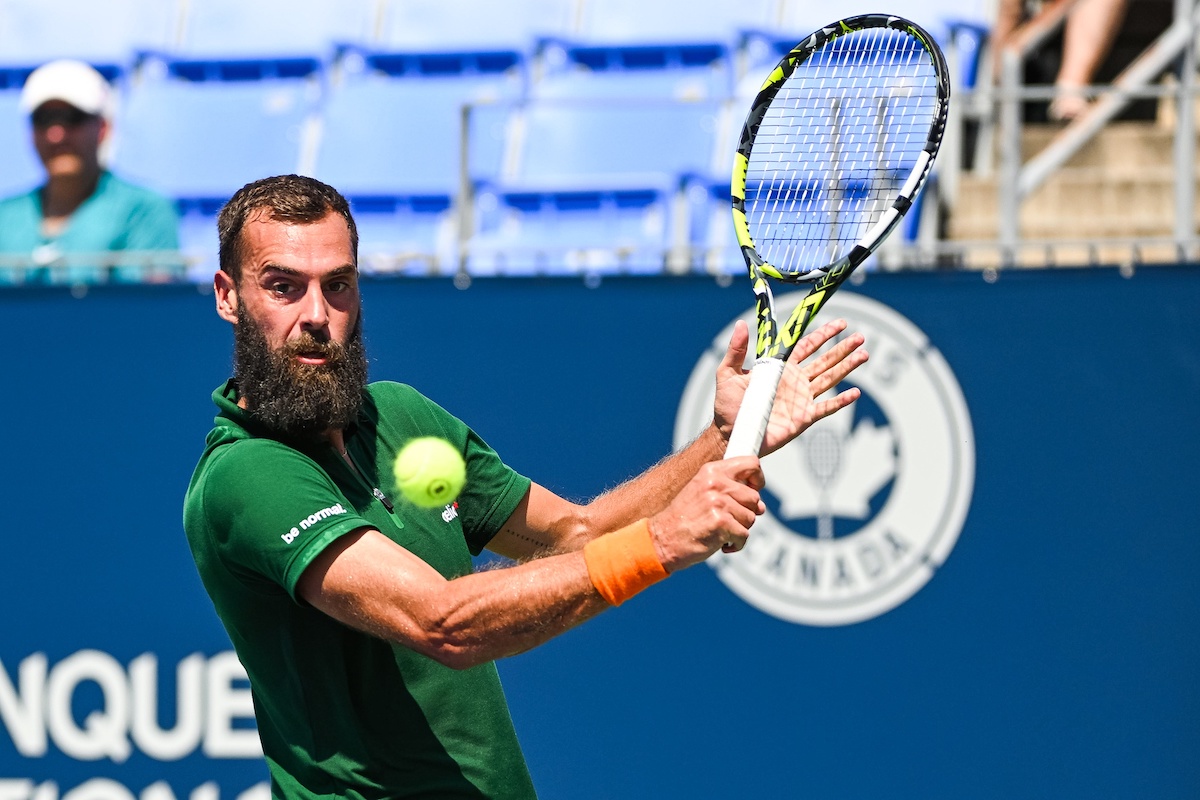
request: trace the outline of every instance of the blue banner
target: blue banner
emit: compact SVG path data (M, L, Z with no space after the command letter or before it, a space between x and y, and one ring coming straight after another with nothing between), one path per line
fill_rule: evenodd
M1194 490L1199 451L1200 269L1184 266L1123 273L1107 269L1002 272L991 283L978 273L875 274L835 296L822 318L843 314L868 335L872 359L853 379L864 399L765 462L767 511L746 552L690 569L533 652L500 662L500 670L536 785L544 798L1186 797L1200 794L1199 592L1200 551ZM78 299L65 290L15 289L0 294L9 340L1 408L7 427L0 476L7 543L0 602L0 798L18 800L257 800L269 795L246 682L195 572L181 528L181 498L215 412L208 395L230 373L232 336L207 294L192 287L96 287ZM517 469L568 498L588 498L639 472L693 435L710 414L711 374L733 321L751 315L752 298L746 282L664 277L603 280L478 280L462 291L447 280L375 280L364 284L365 326L372 376L409 382L467 421Z

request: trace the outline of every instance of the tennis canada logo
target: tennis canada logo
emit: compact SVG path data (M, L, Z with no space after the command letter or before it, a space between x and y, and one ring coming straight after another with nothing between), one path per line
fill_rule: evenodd
M884 304L844 290L829 300L818 322L841 317L849 321L848 331L864 333L871 358L839 388L856 385L863 394L857 402L811 427L793 443L763 459L766 513L756 522L745 550L735 554L716 553L708 562L726 586L749 604L782 620L817 626L845 625L874 618L904 603L923 587L947 559L963 527L973 491L975 462L973 429L963 394L946 360L913 323ZM683 393L673 435L677 449L692 440L711 420L715 373L733 329L732 321L697 362ZM802 290L777 298L777 315L784 320L807 293ZM751 308L744 317L755 331L754 312Z

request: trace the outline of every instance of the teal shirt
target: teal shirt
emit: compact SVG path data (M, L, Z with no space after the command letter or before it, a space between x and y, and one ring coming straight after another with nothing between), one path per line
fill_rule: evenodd
M260 738L272 779L272 797L299 800L331 797L374 800L414 797L530 800L535 794L493 662L456 671L412 650L351 629L307 605L295 592L299 577L325 547L348 532L369 526L409 550L450 580L473 572L472 554L478 554L526 496L531 482L502 463L497 454L463 423L407 385L384 382L369 384L358 420L346 432L345 445L358 471L352 470L328 444L287 442L269 437L237 403L236 387L231 381L213 393L220 411L186 495L183 524L203 583L249 677ZM468 481L456 502L443 508L421 509L401 499L391 471L396 452L411 438L427 435L444 437L465 455Z
M178 216L171 200L144 188L127 182L106 171L101 174L95 191L70 217L59 235L47 238L42 231L41 187L0 201L0 254L11 264L22 262L35 268L45 267L45 272L31 273L55 283L91 283L105 281L110 275L117 280L139 282L182 267L182 260L178 253ZM119 251L140 251L147 255L156 254L155 263L144 267L143 260L131 254L124 259L107 255ZM19 280L10 269L0 273L0 281L14 282Z

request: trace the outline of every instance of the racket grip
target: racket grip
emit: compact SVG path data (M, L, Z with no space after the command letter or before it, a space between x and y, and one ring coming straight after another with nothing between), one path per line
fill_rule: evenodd
M756 361L750 372L750 379L735 421L728 443L725 458L731 458L746 455L758 455L763 441L773 405L776 391L783 374L785 362L777 358L764 358Z

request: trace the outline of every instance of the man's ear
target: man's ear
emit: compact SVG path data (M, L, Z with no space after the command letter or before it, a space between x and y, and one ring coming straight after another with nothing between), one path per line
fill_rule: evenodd
M214 290L217 314L223 319L233 324L238 324L238 308L237 287L231 276L222 270L218 270L214 276Z

